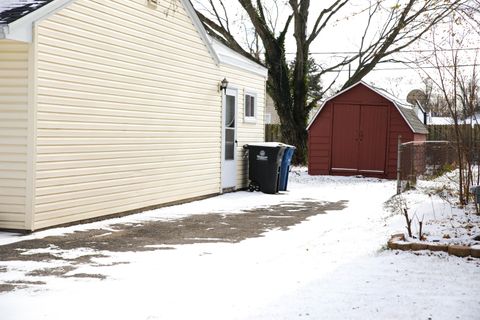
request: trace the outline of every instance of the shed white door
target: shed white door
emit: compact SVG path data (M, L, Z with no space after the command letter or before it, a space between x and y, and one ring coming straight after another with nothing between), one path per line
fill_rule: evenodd
M223 189L236 187L236 122L237 100L237 91L232 89L227 89L223 99L223 118L222 125L223 129L222 136L222 186Z

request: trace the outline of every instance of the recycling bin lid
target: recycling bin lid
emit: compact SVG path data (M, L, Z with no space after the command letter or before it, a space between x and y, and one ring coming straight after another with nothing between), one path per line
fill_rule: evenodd
M249 146L266 147L277 147L292 148L296 149L296 147L291 145L289 145L279 142L261 142L257 143L253 143L245 144L244 147L245 148Z

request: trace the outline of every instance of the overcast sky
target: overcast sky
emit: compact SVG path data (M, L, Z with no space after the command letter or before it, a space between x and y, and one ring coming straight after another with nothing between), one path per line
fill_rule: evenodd
M311 47L311 53L317 62L326 66L332 65L332 59L339 56L345 56L344 52L350 52L358 50L361 37L366 25L366 15L357 14L369 3L365 0L354 0L342 9L330 22L325 30L316 38ZM403 100L411 89L423 88L422 80L420 74L425 75L417 69L409 69L405 64L379 64L375 70L365 77L365 81L370 82L389 91ZM310 14L310 21L312 25L321 9L325 8L332 0L325 1L311 1ZM243 11L234 0L229 0L227 10L234 15L232 20L240 18L239 12ZM283 25L285 19L290 10L289 6L279 6L279 26ZM293 36L287 38L287 52L295 53L295 46ZM479 37L477 33L473 41L463 43L459 46L468 47L478 47ZM405 53L394 57L403 59L413 59L419 54L413 53ZM428 49L432 48L424 43L414 45L406 50ZM384 20L381 15L378 20L372 23L372 32L379 28ZM339 86L348 76L348 67L340 73ZM338 73L334 73L322 79L325 84L329 83ZM472 63L474 58L470 57L464 63ZM432 35L427 35L424 40L430 40ZM435 70L426 69L431 75ZM286 56L293 59L294 54ZM398 0L391 0L392 5ZM389 5L387 0L384 4ZM355 68L354 63L351 70ZM286 1L277 1L283 3Z

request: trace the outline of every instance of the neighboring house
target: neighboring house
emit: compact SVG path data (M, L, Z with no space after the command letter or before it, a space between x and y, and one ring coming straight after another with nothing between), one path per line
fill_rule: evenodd
M454 125L454 119L450 116L451 117L446 117L432 116L431 114L427 114L427 121L428 125L435 125L439 126L443 125L445 126L450 125ZM463 125L467 124L472 125L470 124L476 125L480 124L480 113L476 113L471 116L472 117L468 117L465 119L458 119L458 124Z
M412 108L414 112L423 124L427 125L428 123L428 115L427 113L420 103L417 100L412 106Z
M462 121L461 122L465 124L478 125L480 124L480 114L478 111L476 114L475 112L472 116L468 117Z
M277 112L273 99L267 93L266 98L267 96L266 101L265 120L265 124L280 124L280 119Z
M427 116L427 124L430 125L453 125L454 123L453 118L451 117L447 117L431 116L431 114L430 114L428 115Z
M265 124L281 124L280 119L274 105L274 103L271 97L267 94L266 96L267 98L266 102L265 119ZM308 118L308 122L310 122L313 117L314 117L319 108L321 104L321 102L319 102L309 113Z
M267 94L265 115L265 124L280 124L280 119L274 105L274 103L271 97ZM320 103L310 111L308 117L308 122L310 122L313 117L319 109Z
M308 166L309 174L316 175L321 174L344 175L360 175L387 178L396 178L398 137L401 136L403 142L410 141L425 141L428 131L424 124L420 121L412 108L383 91L363 82L359 82L326 100L320 108L308 127Z
M0 228L33 230L76 221L132 211L216 194L246 186L243 144L263 141L266 69L251 62L209 39L188 0L164 0L155 5L145 0L11 0L0 4L0 209ZM228 88L224 91L218 86L224 77L229 81Z

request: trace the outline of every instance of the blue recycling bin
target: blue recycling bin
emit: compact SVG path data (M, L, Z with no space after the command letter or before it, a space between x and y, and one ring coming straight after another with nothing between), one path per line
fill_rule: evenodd
M279 179L279 191L286 191L287 189L288 179L290 168L291 161L295 150L296 149L294 146L288 145L283 145L285 148L280 168Z

